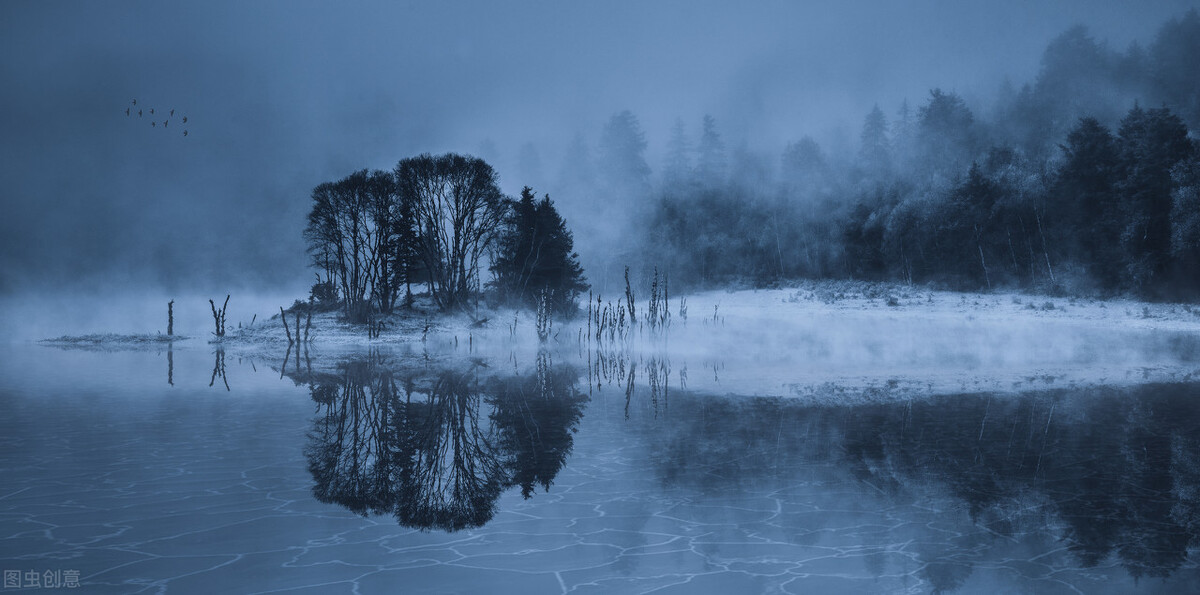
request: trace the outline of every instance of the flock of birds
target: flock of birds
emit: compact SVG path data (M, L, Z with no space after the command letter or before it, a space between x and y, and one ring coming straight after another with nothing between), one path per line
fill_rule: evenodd
M125 115L130 118L136 108L136 115L140 118L144 116L143 108L137 108L137 99L133 99L130 107L125 108ZM176 109L170 109L168 115L168 119L163 120L161 123L164 129L168 128L170 120L175 114ZM150 122L151 126L157 128L159 123L158 121L152 118ZM148 108L148 113L151 117L155 115L155 108ZM188 120L187 116L182 116L181 124L187 124ZM184 128L183 133L184 138L188 136L188 130Z

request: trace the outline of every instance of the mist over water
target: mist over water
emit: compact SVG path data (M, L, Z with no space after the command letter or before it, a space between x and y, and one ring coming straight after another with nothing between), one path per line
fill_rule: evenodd
M278 316L280 306L290 307L298 295L304 295L306 288L297 287L291 291L284 290L268 293L243 292L202 294L191 292L167 293L156 290L141 290L112 287L100 292L82 294L55 292L24 293L0 297L0 306L7 312L0 320L0 333L5 343L22 343L60 337L110 333L131 334L166 334L168 322L168 302L174 300L174 334L204 341L213 337L214 327L209 299L213 299L218 309L230 295L225 323L230 330L253 323L261 325L272 316Z

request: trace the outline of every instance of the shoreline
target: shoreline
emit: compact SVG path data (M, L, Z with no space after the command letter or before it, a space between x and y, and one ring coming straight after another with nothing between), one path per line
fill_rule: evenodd
M848 313L936 319L962 317L968 320L1046 320L1127 328L1200 331L1200 304L1146 302L1126 297L1105 298L1059 297L1017 291L965 292L939 290L884 283L821 280L799 282L785 287L765 289L714 289L673 297L672 321L678 323L678 297L686 299L694 318L728 323L732 315L743 321L758 318L768 319L783 313L779 311L757 315L752 310L782 302L799 307L789 314L820 315ZM410 313L399 307L394 313L379 316L385 327L377 338L368 338L365 326L343 322L339 310L313 313L313 342L363 346L419 342L423 336L479 334L486 337L502 326L507 333L514 315L520 328L531 322L535 313L511 308L480 308L477 321L465 313L440 313L427 304ZM198 340L228 346L267 342L287 344L288 340L277 314L249 326L231 329L225 337L139 333L104 332L62 336L33 340L39 344L115 346L154 345ZM587 324L583 309L574 320L556 320L556 326L573 328Z
M820 282L775 289L700 292L681 297L687 310L680 312L680 297L672 297L670 328L664 333L640 324L624 339L586 340L587 318L555 322L555 338L539 343L533 313L508 309L480 309L483 326L467 314L437 315L428 311L384 317L385 327L378 338L368 338L365 326L342 323L337 312L314 314L310 344L289 345L278 316L232 331L221 340L202 337L167 339L162 335L97 335L37 342L47 347L109 351L134 350L211 349L278 362L286 353L303 352L323 368L376 352L393 355L395 365L455 366L529 364L543 354L587 372L605 361L636 365L639 383L658 373L673 389L745 396L781 396L817 402L839 401L847 404L909 398L919 393L980 392L1018 392L1037 388L1186 381L1200 377L1200 308L1117 299L1052 298L1015 292L977 293L944 292L878 284Z

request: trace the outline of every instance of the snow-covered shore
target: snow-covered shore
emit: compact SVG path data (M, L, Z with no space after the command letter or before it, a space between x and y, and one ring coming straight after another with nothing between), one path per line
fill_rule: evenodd
M780 289L701 292L671 299L668 330L653 330L643 323L624 340L588 341L586 318L556 322L550 341L539 343L531 312L489 309L453 315L438 315L429 307L386 317L379 338L369 338L364 327L342 323L335 312L314 315L309 348L327 357L345 358L368 349L435 355L439 359L469 358L473 361L527 362L548 351L560 362L593 367L600 354L639 363L644 375L654 365L672 387L723 394L772 395L824 400L841 391L848 402L909 393L1012 391L1048 387L1176 381L1200 378L1200 309L1189 305L1148 303L1125 299L1105 300L1048 297L1011 292L957 293L869 283L813 282ZM289 348L279 315L233 330L217 342L213 337L173 343L174 348L198 347L211 340L226 350L277 358ZM110 335L107 339L76 342L96 348L160 348L162 342ZM646 316L645 300L638 300L638 317Z

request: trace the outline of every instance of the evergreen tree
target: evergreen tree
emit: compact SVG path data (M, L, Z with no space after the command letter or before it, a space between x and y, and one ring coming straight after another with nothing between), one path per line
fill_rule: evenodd
M524 187L517 201L508 201L508 214L498 253L491 268L495 277L493 284L507 301L535 306L542 290L551 291L551 304L554 312L567 313L572 309L577 295L588 288L577 254L573 250L573 238L564 220L558 213L547 194L541 201L536 200L532 188Z
M980 286L991 287L991 275L987 258L987 246L992 244L994 206L1000 197L1000 188L982 170L977 164L972 164L966 180L955 188L944 205L934 237L935 252L950 274Z
M1082 118L1067 136L1066 143L1060 146L1065 158L1055 177L1048 200L1047 225L1052 228L1052 235L1065 240L1076 239L1072 246L1060 248L1062 255L1082 263L1104 289L1115 289L1123 275L1119 248L1122 223L1122 211L1116 191L1121 177L1121 167L1117 139L1095 118Z
M677 119L672 129L670 139L668 143L666 161L663 173L664 190L671 191L690 180L692 176L691 154L692 150L691 144L686 134L684 124L681 119Z
M702 122L702 133L698 149L698 158L697 173L702 183L710 187L719 186L725 178L725 170L726 164L725 147L716 128L715 119L710 115L705 115Z
M929 101L918 110L918 138L919 148L925 161L923 165L928 171L948 173L950 177L957 176L974 157L976 146L973 114L959 95L936 88L930 91Z
M885 175L891 166L891 149L889 140L887 135L888 125L886 117L877 104L866 116L860 138L859 160L870 173L877 175Z
M1188 288L1194 290L1200 286L1200 230L1200 151L1194 150L1190 159L1176 165L1172 172L1174 187L1172 194L1172 254L1180 271L1179 278Z
M1095 40L1084 26L1078 25L1067 30L1049 43L1043 53L1040 71L1034 87L1040 118L1049 138L1058 138L1079 117L1095 114L1101 121L1112 122L1120 113L1113 110L1119 105L1109 100L1113 94L1118 56L1104 44Z
M907 99L903 99L897 111L896 117L891 126L891 134L893 147L901 152L905 152L911 143L914 135L914 127L912 110Z
M1197 65L1200 61L1200 12L1192 8L1179 19L1172 19L1163 25L1150 48L1151 75L1162 98L1178 112L1193 129L1200 127L1200 78L1196 74Z
M1125 175L1119 187L1125 223L1121 236L1121 245L1125 255L1128 283L1133 290L1143 291L1152 289L1168 266L1171 252L1172 168L1178 163L1190 157L1193 147L1187 135L1187 129L1182 120L1165 108L1146 110L1135 106L1122 121L1119 133L1122 165Z
M810 205L824 193L828 184L828 166L825 155L820 146L812 137L806 135L796 142L788 144L781 157L783 189L785 194L795 199L803 199Z
M648 189L650 169L645 160L644 154L647 144L644 134L636 117L631 111L625 110L613 116L603 130L600 142L599 160L601 169L600 175L615 191L641 193Z

